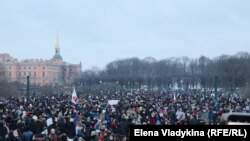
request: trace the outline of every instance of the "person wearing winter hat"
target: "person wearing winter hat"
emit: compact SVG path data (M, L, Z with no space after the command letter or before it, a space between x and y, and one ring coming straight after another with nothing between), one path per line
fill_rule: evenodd
M90 141L97 141L97 138L96 133L97 132L93 131L92 130L91 135Z
M50 133L49 137L50 141L57 141L57 139L58 139L56 134L56 130L52 128L50 131Z
M75 136L76 135L75 126L73 118L70 118L70 121L67 126L67 132L66 130L68 137L68 138L73 139Z

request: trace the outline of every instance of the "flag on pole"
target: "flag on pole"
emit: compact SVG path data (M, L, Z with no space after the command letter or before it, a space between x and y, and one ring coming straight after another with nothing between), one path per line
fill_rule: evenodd
M72 103L76 104L77 95L74 87L73 86L73 91L72 95L71 100Z

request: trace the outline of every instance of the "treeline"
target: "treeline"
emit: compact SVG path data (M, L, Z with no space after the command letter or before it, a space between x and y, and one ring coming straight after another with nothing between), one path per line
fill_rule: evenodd
M0 79L0 98L3 97L13 96L17 96L19 93L17 87L17 83L7 82L6 80Z
M186 89L196 87L194 86L200 85L204 88L213 88L215 84L215 77L219 78L218 79L218 87L222 88L226 88L234 90L240 87L244 87L249 85L250 79L250 54L246 52L240 52L234 55L222 55L218 57L212 59L204 56L197 58L181 57L177 58L169 58L157 61L155 58L150 57L143 59L135 58L131 58L119 60L114 61L107 64L104 70L93 69L83 72L82 80L79 82L84 85L92 85L102 83L113 82L125 87L134 88L140 87L142 85L146 85L150 87L158 87L169 88L175 83L182 86Z

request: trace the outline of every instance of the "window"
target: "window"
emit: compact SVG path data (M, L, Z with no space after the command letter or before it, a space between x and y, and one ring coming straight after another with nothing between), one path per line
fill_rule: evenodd
M36 76L36 72L34 72L34 76Z
M31 69L31 67L28 68Z
M45 72L43 72L43 77L45 77Z
M24 72L24 76L26 76L26 72Z
M42 68L45 69L45 67Z
M26 69L26 67L23 68Z
M11 72L9 72L9 76L11 76Z
M19 72L19 76L21 76L21 72Z
M36 69L36 67L33 68Z
M11 69L11 67L8 68Z
M18 68L21 69L21 67Z
M29 72L29 76L31 76L31 72Z

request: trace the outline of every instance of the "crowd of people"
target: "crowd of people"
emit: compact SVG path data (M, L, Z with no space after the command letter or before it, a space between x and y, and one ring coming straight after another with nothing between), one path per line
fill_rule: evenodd
M241 112L250 113L250 99L243 96L232 94L219 93L215 95L210 92L205 92L197 90L181 91L166 91L136 90L131 92L126 90L120 90L107 93L103 92L83 91L77 91L77 104L71 102L71 93L54 94L49 96L32 96L28 98L20 97L12 97L0 99L0 141L65 141L69 140L78 141L126 141L129 137L129 126L132 125L217 125L224 124L222 118L223 113L236 112ZM118 104L109 104L108 100L119 100Z

